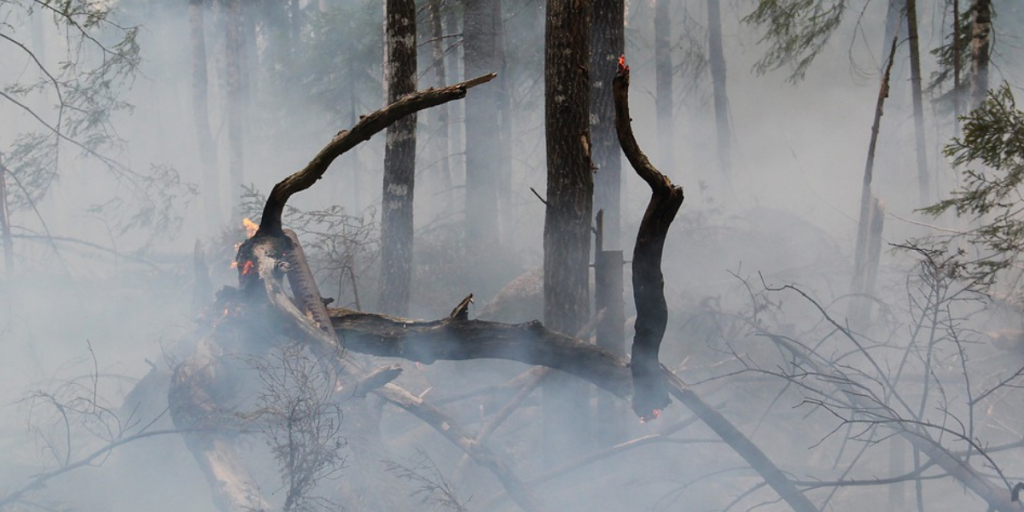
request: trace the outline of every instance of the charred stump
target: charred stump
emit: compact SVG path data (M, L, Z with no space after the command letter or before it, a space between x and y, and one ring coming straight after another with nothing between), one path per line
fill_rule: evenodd
M634 248L632 263L632 278L634 298L637 311L634 341L632 347L631 371L634 384L633 411L643 418L654 418L670 403L658 359L659 349L666 329L668 314L664 291L664 278L661 268L662 257L667 232L684 200L683 190L653 166L640 148L632 132L628 101L629 71L624 56L619 59L618 71L613 82L613 93L615 105L615 125L620 144L626 157L636 172L651 187L652 195L642 219Z

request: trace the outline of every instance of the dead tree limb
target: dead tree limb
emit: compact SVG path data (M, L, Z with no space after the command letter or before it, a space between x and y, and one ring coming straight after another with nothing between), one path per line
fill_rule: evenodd
M622 55L612 88L615 106L615 124L620 146L635 171L651 188L652 196L643 217L637 237L632 260L632 280L637 314L631 361L634 389L632 408L641 417L654 417L671 402L661 377L658 355L667 324L668 314L664 293L664 278L661 268L662 256L667 232L684 200L683 190L653 166L640 148L632 132L628 100L629 70Z
M266 296L281 315L282 325L293 332L294 337L308 343L315 354L331 362L339 373L358 383L373 380L372 372L345 350L338 341L344 333L325 332L299 311L284 292L279 281L281 270L291 270L288 265L282 266L276 258L275 247L270 244L258 244L253 248L252 255L257 263L251 273L258 275ZM507 463L485 445L476 443L471 435L446 414L393 382L389 382L372 391L386 400L416 416L469 455L478 464L488 469L499 481L515 502L526 512L540 511L539 506L526 486ZM470 296L453 313L453 317L468 309ZM349 385L355 389L359 385Z
M463 360L487 358L504 359L559 369L585 380L625 400L629 400L633 394L632 374L625 362L583 341L549 330L536 321L519 324L508 324L468 319L468 297L446 318L433 321L417 321L331 308L332 323L340 338L345 339L347 350L379 356L396 357L429 364L439 360ZM795 487L764 453L726 418L670 372L659 366L659 371L670 392L689 408L756 471L797 512L817 512L817 508Z
M274 187L266 202L257 236L261 234L281 235L282 226L281 219L284 207L291 196L296 193L307 189L323 176L330 164L338 157L400 119L415 112L465 97L468 89L490 81L497 76L493 72L473 79L446 87L415 92L369 115L361 116L359 122L349 130L342 130L301 170L284 179Z

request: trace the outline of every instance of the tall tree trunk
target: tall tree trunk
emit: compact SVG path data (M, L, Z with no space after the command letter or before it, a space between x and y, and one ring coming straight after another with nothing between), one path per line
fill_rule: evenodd
M971 73L971 109L977 108L985 100L988 89L988 71L990 56L990 43L992 8L992 0L976 0L972 9L974 18L972 26Z
M505 39L504 20L502 12L502 0L493 0L495 27L495 58L497 77L495 85L496 102L495 106L498 114L499 142L497 186L500 240L504 244L512 243L513 235L513 228L515 224L512 200L512 120L510 90L511 79L508 75L508 68L505 52Z
M604 210L599 210L597 214L595 236L595 309L601 316L596 328L596 347L624 360L626 356L625 335L625 320L623 292L623 269L624 262L622 250L605 250L604 244L605 222ZM600 393L597 398L595 437L599 447L611 446L626 440L628 431L626 421L627 415L621 403L605 393Z
M671 31L669 0L655 0L654 41L655 49L655 105L657 113L658 141L658 150L660 165L670 165L672 160L672 148L675 143L673 131L673 78L670 41Z
M708 22L709 66L712 80L717 142L717 152L720 170L726 177L731 176L731 132L729 120L729 108L726 84L726 64L723 50L721 17L720 12L720 0L707 0Z
M960 93L961 71L962 66L960 40L961 36L959 0L953 0L952 6L953 12L953 56L954 78L953 86L954 122L955 135L959 136L960 130L959 119L961 115L961 102Z
M906 16L910 50L912 95L915 130L915 145L917 161L920 204L924 206L930 204L932 196L929 186L929 176L926 157L922 92L922 83L916 7L917 0L906 0Z
M594 179L594 209L604 211L603 238L606 248L620 248L621 230L621 152L614 127L614 106L611 91L611 85L615 75L616 59L624 53L624 0L593 0L592 47L590 66L591 97L590 106L591 134L594 164L596 168Z
M437 168L442 195L445 199L445 204L450 206L453 202L452 180L451 176L450 161L452 153L449 144L449 132L451 128L449 120L449 106L446 104L433 108L436 118L435 135L436 139L435 146L437 153ZM445 41L442 23L442 0L428 0L427 6L429 11L432 46L433 65L435 76L435 86L444 87L447 83L444 54Z
M467 246L483 265L474 265L477 269L475 274L469 277L471 286L484 296L488 296L489 281L488 262L493 262L497 252L499 237L497 184L501 167L497 162L500 149L498 118L493 114L498 99L496 87L485 87L467 96L465 103L465 163L466 167L465 192L466 196L465 211ZM463 38L465 75L475 76L498 71L496 60L496 24L494 0L466 0L464 5Z
M593 191L593 176L589 147L589 78L588 74L591 12L590 0L548 0L545 36L545 120L547 175L547 200L544 231L544 319L549 328L573 335L589 320L589 262ZM566 375L555 373L546 383L543 400L545 451L547 463L552 464L586 445L588 434L579 430L590 423L587 419L589 400L584 400L585 388L571 385Z
M188 7L190 30L190 44L193 68L192 94L193 119L203 178L204 211L208 224L219 227L223 221L221 208L222 200L220 193L219 175L216 170L217 158L215 144L209 122L208 93L207 54L204 29L204 12L205 6L203 0L189 0Z
M384 169L381 226L381 253L380 310L389 314L406 315L408 311L412 268L413 228L413 208L416 146L416 115L412 114L403 118L387 129ZM402 97L416 91L417 58L416 53L416 8L414 0L386 0L386 43L388 58L388 104L393 103Z
M447 53L447 63L446 72L451 82L458 82L464 79L466 73L460 73L463 60L460 55L464 45L459 44L463 39L459 24L459 19L456 8L459 0L446 0L445 29L449 37L445 45L450 49ZM464 133L464 102L452 102L449 106L449 133L451 153L450 165L453 178L462 174L465 170L464 161L465 156Z
M230 179L229 196L232 207L232 221L237 220L240 215L239 201L244 183L243 112L244 106L242 76L242 26L241 0L220 0L224 3L225 43L226 93L229 154L229 175Z
M14 277L13 242L10 229L10 221L8 203L8 196L6 186L6 176L7 170L2 161L2 155L0 155L0 236L2 236L3 249L5 265L5 276L10 282Z

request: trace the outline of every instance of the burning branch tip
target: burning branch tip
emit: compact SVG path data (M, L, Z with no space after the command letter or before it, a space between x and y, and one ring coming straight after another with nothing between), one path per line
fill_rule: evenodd
M629 67L626 63L626 59L624 54L621 54L618 60L617 71L617 75L624 77L628 79L629 75Z

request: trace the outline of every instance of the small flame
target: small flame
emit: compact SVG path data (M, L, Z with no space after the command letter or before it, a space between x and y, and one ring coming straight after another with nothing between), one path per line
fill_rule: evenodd
M618 74L624 74L629 72L629 68L626 64L626 59L624 54L621 54L618 60Z
M242 276L247 275L254 271L254 269L255 265L254 265L253 261L250 260L245 262L244 267L243 265Z
M259 228L259 224L254 223L251 219L247 218L243 218L242 223L243 226L246 230L246 234L247 238L251 238L255 235Z

